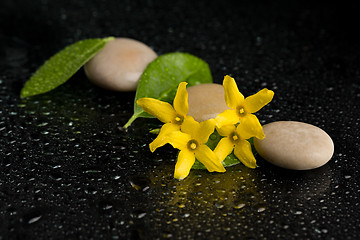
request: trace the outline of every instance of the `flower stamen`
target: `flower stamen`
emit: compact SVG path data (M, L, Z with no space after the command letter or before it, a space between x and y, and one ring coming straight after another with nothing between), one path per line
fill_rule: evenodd
M240 106L238 109L238 113L241 117L242 116L246 114L246 112L243 106Z
M184 119L184 117L179 115L177 115L174 119L174 123L178 125L181 125L183 123Z
M237 142L240 138L238 134L234 131L230 136L230 138L233 142Z
M192 151L196 150L196 149L198 146L198 142L195 140L193 139L189 141L187 145L188 149Z

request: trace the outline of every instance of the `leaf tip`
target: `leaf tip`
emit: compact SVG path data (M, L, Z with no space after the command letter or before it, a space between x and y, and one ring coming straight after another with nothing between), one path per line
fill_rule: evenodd
M115 39L116 38L112 36L108 36L110 37L103 38L103 41L107 42L111 41Z
M28 91L25 90L24 87L23 87L20 92L20 99L22 99L26 98L30 96Z

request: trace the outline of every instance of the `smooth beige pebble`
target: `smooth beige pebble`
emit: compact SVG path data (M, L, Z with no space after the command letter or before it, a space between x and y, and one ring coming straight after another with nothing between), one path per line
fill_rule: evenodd
M188 115L192 116L195 120L199 122L207 120L213 118L215 118L217 114L222 113L224 110L229 109L226 104L224 96L224 89L222 85L218 84L198 84L200 85L191 86L187 88L188 93L188 97L189 109Z
M265 140L254 139L254 144L257 151L264 159L277 166L289 169L298 170L307 170L317 168L327 163L331 158L334 152L334 145L330 136L323 130L313 125L301 122L291 121L279 121L264 125L263 128L265 135Z
M99 51L90 61L86 63L84 67L85 73L90 80L97 85L108 90L121 91L135 91L141 76L147 65L157 57L157 55L150 47L139 41L127 38L115 38L115 39L107 43L104 48Z

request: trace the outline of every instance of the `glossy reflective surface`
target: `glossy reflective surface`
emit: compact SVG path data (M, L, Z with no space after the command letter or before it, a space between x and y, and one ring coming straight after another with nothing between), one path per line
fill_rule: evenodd
M360 56L359 37L354 35L357 18L353 7L327 4L306 5L300 1L269 3L251 2L234 5L226 1L212 3L196 1L110 1L38 1L29 2L13 1L1 1L0 7L0 239L255 239L358 239L360 235L359 178L359 144ZM231 74L237 81L240 90L246 97L265 87L275 91L275 99L257 114L263 124L281 120L290 120L306 122L324 129L334 139L335 153L330 162L321 168L310 171L293 171L277 168L258 158L259 168L252 170L239 165L228 169L224 175L195 170L183 181L174 180L172 176L177 152L167 145L152 154L147 146L154 136L147 131L160 125L155 119L137 119L127 132L121 129L131 115L134 93L119 93L103 90L90 83L81 70L65 84L52 92L23 101L19 100L19 92L25 81L46 59L66 45L85 38L110 36L133 37L147 44L159 54L176 51L189 52L209 62L216 83L221 83L224 75Z

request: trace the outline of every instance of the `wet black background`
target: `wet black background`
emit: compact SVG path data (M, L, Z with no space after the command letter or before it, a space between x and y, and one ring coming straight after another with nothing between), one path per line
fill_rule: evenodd
M1 0L0 8L0 239L234 239L360 239L359 174L359 149L360 51L358 31L358 9L346 2L262 1L180 1L97 1ZM177 51L189 52L203 59L209 63L215 82L221 83L224 75L229 74L236 78L241 93L248 96L265 87L275 91L275 99L257 115L263 124L280 120L293 120L311 123L324 129L335 141L335 153L329 163L316 170L300 172L280 169L258 159L260 167L254 170L239 165L231 168L224 174L213 174L203 171L194 171L183 181L173 180L172 175L176 151L167 146L151 154L147 146L153 137L147 130L160 125L156 120L138 119L127 132L121 128L132 114L133 93L116 93L103 90L89 83L81 70L62 86L49 93L23 101L19 100L19 92L24 83L45 60L65 46L81 39L107 36L130 37L148 44L159 54Z

